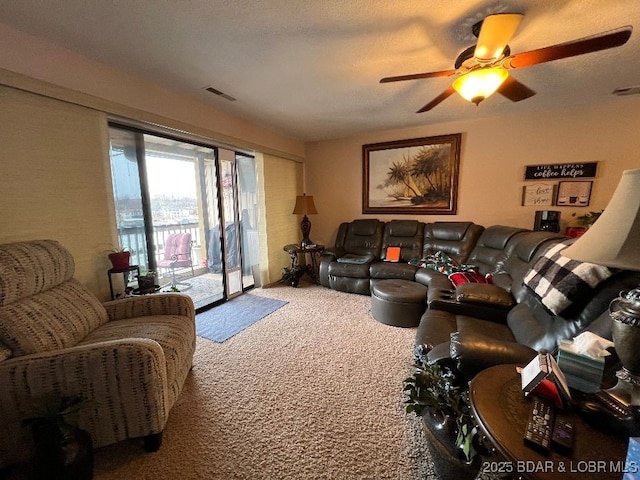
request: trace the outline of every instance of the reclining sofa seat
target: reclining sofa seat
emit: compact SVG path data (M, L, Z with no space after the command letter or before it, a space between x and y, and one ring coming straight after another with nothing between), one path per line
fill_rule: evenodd
M423 316L416 335L416 343L435 347L429 353L429 360L452 364L464 378L470 379L480 371L492 365L507 363L527 363L542 349L555 353L561 340L570 339L587 330L593 331L606 338L611 338L611 321L608 314L608 305L621 291L633 288L640 282L640 273L624 271L618 272L597 286L593 296L581 304L575 304L560 315L554 315L545 308L538 297L524 285L523 280L526 274L543 253L565 237L548 232L527 232L516 235L512 252L505 251L505 257L497 263L498 272L492 277L511 292L517 304L507 313L506 320L477 318L470 313L463 315L430 308Z
M479 297L493 299L498 297L502 299L506 298L505 292L509 293L511 289L511 278L504 266L505 261L512 256L518 243L519 235L531 231L515 227L497 225L488 227L483 231L468 259L466 264L475 266L480 274L484 276L490 274L497 279L491 281L500 286L489 286L482 284L464 284L454 288L448 278L444 279L438 272L424 271L416 275L416 280L429 286L428 297L428 303L432 309L444 310L452 313L469 315L482 318L506 318L507 309L511 308L516 301L510 297L511 302L504 301L504 305L499 305L495 302L458 301L458 296ZM560 237L552 233L535 234L535 238L543 239Z
M78 425L90 433L95 448L129 438L144 437L147 450L157 450L169 414L191 369L195 347L195 310L190 297L178 294L154 294L102 303L85 287L73 278L75 265L71 253L54 240L38 240L0 245L0 386L0 424L3 430L0 440L0 468L19 459L30 439L27 429L21 427L21 420L41 414L46 399L79 396L82 400L78 414Z
M479 238L484 230L483 226L469 222L434 222L425 225L424 238L422 256L424 257L434 254L439 251L447 254L454 260L459 263L465 263L476 245Z
M385 224L383 238L381 253L381 261L372 263L370 267L370 279L400 279L413 281L418 267L407 263L412 259L419 258L422 253L424 236L425 223L415 220L391 220ZM386 254L387 248L395 246L400 247L400 258L399 262L386 262Z
M372 262L380 258L381 253L384 223L376 219L357 219L350 222L342 223L338 230L334 247L325 251L320 262L319 271L320 282L324 286L341 291L366 295L370 295L370 278L369 269Z

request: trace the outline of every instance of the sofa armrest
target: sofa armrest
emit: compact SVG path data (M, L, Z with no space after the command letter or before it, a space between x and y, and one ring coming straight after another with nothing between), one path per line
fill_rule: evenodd
M143 316L158 315L172 315L183 316L195 320L195 308L192 299L188 296L183 294L168 293L164 294L154 294L144 295L106 302L102 304L106 310L111 321Z
M457 361L458 370L467 377L471 378L481 371L491 366L502 364L527 364L538 354L535 350L525 345L513 342L500 341L484 335L458 332L453 332L451 336L450 350L451 358Z

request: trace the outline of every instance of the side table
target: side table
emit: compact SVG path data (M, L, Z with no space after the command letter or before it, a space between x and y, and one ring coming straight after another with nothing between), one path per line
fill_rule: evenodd
M112 275L117 274L122 274L125 290L125 292L128 285L131 272L136 272L136 276L140 276L140 270L138 265L130 265L126 270L118 269L113 268L108 270L108 275L110 291L111 299L114 301L115 297L113 289Z
M523 439L526 426L531 409L531 401L523 396L520 376L516 371L516 365L498 365L482 371L470 382L469 397L472 412L478 425L481 440L489 449L494 456L481 467L481 472L489 474L506 475L511 478L540 480L551 479L621 479L624 471L628 440L599 431L588 424L576 413L570 411L558 411L574 425L574 445L572 453L567 457L552 450L549 455L543 455L525 445Z
M299 264L302 265L310 265L315 280L317 278L318 270L318 260L325 248L325 245L316 245L313 247L302 247L296 244L288 244L283 247L283 250L289 254L291 258L291 268ZM306 264L306 255L310 253L311 260L311 264ZM304 259L302 264L300 262L299 255L303 255Z

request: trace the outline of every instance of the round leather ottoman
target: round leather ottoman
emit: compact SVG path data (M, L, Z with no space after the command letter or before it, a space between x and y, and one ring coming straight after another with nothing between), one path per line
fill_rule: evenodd
M427 287L415 282L397 279L385 279L383 280L372 280L371 285L371 311L374 318L384 324L401 327L417 327L426 308L426 301Z

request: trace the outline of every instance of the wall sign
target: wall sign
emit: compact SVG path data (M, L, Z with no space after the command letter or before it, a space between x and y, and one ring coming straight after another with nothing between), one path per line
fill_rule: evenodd
M554 185L549 183L536 183L523 186L523 191L522 206L548 206L553 205L554 195Z
M576 163L560 164L536 165L526 166L525 176L525 180L543 180L564 179L591 178L596 176L597 162L591 162L587 163Z

